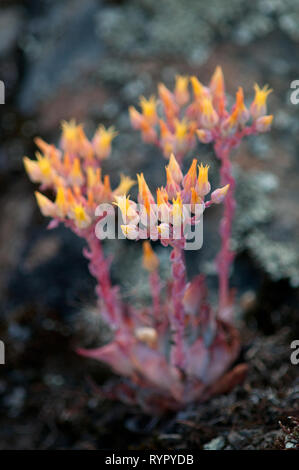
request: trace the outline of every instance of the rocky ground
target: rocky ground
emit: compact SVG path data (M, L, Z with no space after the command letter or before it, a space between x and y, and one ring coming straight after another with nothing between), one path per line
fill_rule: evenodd
M297 0L279 1L257 0L253 2L212 0L208 2L192 0L188 9L178 0L155 2L151 0L103 1L104 0L28 1L2 1L0 9L0 78L6 84L6 104L0 108L0 264L0 337L6 344L6 365L0 368L0 449L107 448L193 448L250 449L298 447L299 388L298 367L290 364L290 342L299 338L298 305L299 268L297 190L299 185L298 134L298 107L289 103L290 82L299 78L298 18L299 8ZM251 99L253 82L268 83L274 90L268 104L275 117L273 131L269 134L248 140L234 155L238 189L238 216L235 224L234 239L238 254L231 282L238 288L237 314L244 345L240 360L249 363L249 373L245 384L227 395L162 418L150 418L135 409L101 400L98 388L112 375L106 368L77 356L73 351L77 344L96 342L100 328L94 306L93 283L81 254L82 243L64 229L49 232L35 205L32 186L24 174L21 157L25 154L32 156L34 151L32 140L36 134L55 142L58 137L60 120L75 117L91 132L98 123L115 124L120 131L112 155L105 168L116 182L120 170L132 176L142 168L154 185L161 184L162 158L156 150L144 145L130 127L127 111L128 105L137 103L139 94L151 95L160 79L171 85L176 73L195 73L206 81L217 64L222 64L231 96L240 84ZM121 281L124 294L139 301L144 294L136 246L125 242L116 245L110 243L105 250L114 252L113 278ZM218 248L217 224L220 212L210 210L205 227L204 248L188 262L190 275L201 270L208 273L212 299L215 295L216 276L211 260ZM218 170L211 150L203 145L198 152L203 161L210 161L215 176ZM129 290L136 279L140 282L132 295ZM167 268L165 249L159 252L165 260L165 272Z

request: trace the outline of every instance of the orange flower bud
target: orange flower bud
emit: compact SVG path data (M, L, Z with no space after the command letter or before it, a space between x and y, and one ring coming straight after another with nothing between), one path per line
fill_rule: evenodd
M203 98L208 98L210 95L208 88L207 88L201 84L201 82L195 76L191 76L190 79L192 85L194 96L196 100L200 100Z
M35 195L37 202L42 214L47 217L56 217L56 209L55 205L52 201L42 194L36 190Z
M158 90L159 96L163 104L164 110L167 120L171 122L177 117L179 110L178 105L176 104L174 95L167 88L164 84L160 83L158 86Z
M201 113L200 120L203 127L207 129L211 129L212 128L218 123L219 119L218 115L213 106L212 103L211 99L207 98L203 98L201 102L200 103Z
M72 184L80 186L83 182L84 180L82 172L79 158L75 158L73 162L73 164L70 175L69 176L70 179Z
M262 116L256 120L256 127L257 131L263 133L269 131L269 128L270 130L273 119L273 115L266 115Z
M213 140L212 133L208 130L203 129L199 129L196 131L199 141L205 144L209 143Z
M224 78L222 70L220 66L217 66L212 76L209 87L211 91L213 99L213 104L215 108L220 116L223 116L225 112L226 97L225 96L225 89Z
M185 176L183 182L183 184L185 191L191 191L191 187L195 187L197 182L197 160L195 159L193 159L192 163L188 171L188 172Z
M100 125L93 138L92 142L95 152L96 156L101 160L108 158L111 152L111 146L112 140L116 137L118 133L113 126L107 129L102 125Z
M176 78L175 87L175 91L174 91L176 102L177 102L179 106L183 106L189 101L189 97L190 97L188 89L189 79L187 76L183 76L177 75Z
M224 199L228 191L230 185L228 183L227 185L221 188L219 188L212 192L211 197L212 202L217 204L221 203Z
M154 96L152 96L147 100L143 95L140 99L140 104L142 111L142 113L145 118L149 123L152 126L156 124L158 119L156 109L156 100Z
M135 337L140 341L147 344L149 347L153 348L157 345L158 336L157 332L154 328L150 327L140 327L135 329Z
M138 198L140 203L144 203L144 199L146 198L149 200L150 204L154 203L154 199L150 190L145 180L143 173L139 174L137 174L138 187L139 193Z
M172 153L169 160L168 168L173 178L177 184L180 184L183 178L183 175L179 165L173 153Z
M41 180L41 173L40 168L38 162L31 160L27 157L24 157L23 160L24 166L27 173L32 182L40 182Z
M141 128L141 124L143 120L143 118L142 114L137 111L133 106L130 106L129 109L129 113L132 127L136 130L142 129Z
M165 166L166 171L166 175L167 181L166 186L166 190L169 198L172 199L176 194L179 189L180 189L179 186L174 178L174 177L168 165L166 168Z
M143 244L143 266L147 271L152 272L156 271L158 269L159 265L159 259L153 250L149 241L145 241Z

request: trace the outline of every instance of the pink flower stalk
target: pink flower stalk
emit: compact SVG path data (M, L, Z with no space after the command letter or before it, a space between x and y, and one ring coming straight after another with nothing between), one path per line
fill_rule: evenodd
M142 374L142 381L138 384L146 388L147 401L143 405L149 409L160 409L166 407L164 400L168 400L167 408L178 409L190 401L207 399L214 390L219 392L223 387L229 389L232 383L237 383L244 379L245 366L239 367L226 376L226 371L236 358L239 351L239 339L235 328L215 314L208 305L205 284L202 276L196 277L192 282L187 282L184 255L185 239L184 230L187 225L194 225L198 223L205 208L222 201L228 191L228 186L217 189L211 194L211 199L205 203L205 197L210 191L210 184L208 180L208 167L198 166L194 159L187 174L183 175L173 154L166 169L167 180L166 187L158 188L156 199L152 194L142 174L138 176L139 187L138 198L139 206L127 196L117 197L117 204L126 223L121 227L126 237L135 240L145 239L160 240L164 246L168 245L172 247L170 258L172 269L172 279L164 302L160 304L160 289L152 289L153 304L147 315L148 326L136 327L137 338L146 342L155 352L155 360L152 356L147 365L149 376L145 364L141 372L138 366L138 375ZM144 266L150 273L150 278L157 273L158 261L147 240L144 244ZM93 351L83 352L88 356L101 359L103 351L103 347ZM158 396L150 384L154 380L159 380L161 389ZM157 321L155 306L159 301L161 318ZM160 364L160 371L151 369L156 359ZM191 212L185 211L185 204L189 204ZM137 359L135 353L131 351L134 356L134 365ZM168 385L163 391L165 378Z
M172 152L176 153L177 159L180 165L183 159L195 146L195 134L201 143L213 143L215 153L220 162L220 184L224 186L229 185L229 190L224 202L224 212L220 226L221 248L217 258L217 266L219 282L219 314L224 318L232 320L233 293L229 290L229 281L230 269L235 256L230 247L230 242L236 203L234 193L235 187L230 156L233 148L237 147L245 136L267 132L271 127L273 116L267 114L267 96L273 91L266 86L262 88L255 84L255 97L249 110L245 107L243 90L241 87L237 90L235 103L230 111L227 110L224 77L221 68L217 66L208 86L204 86L195 76L177 76L173 92L169 90L162 84L158 86L159 100L152 96L148 101L143 97L140 102L141 113L131 106L129 111L133 128L141 130L144 141L152 143L161 148L165 157L169 158ZM192 93L188 90L190 81L192 86Z
M158 271L159 264L159 260L157 256L152 252L151 246L149 242L143 242L143 266L149 273L149 282L153 305L153 316L159 324L160 319L161 303L161 290L162 286L160 278Z
M110 279L108 260L104 257L100 240L96 237L95 226L99 219L95 215L95 209L101 203L112 203L118 195L126 193L135 182L129 178L122 176L120 184L115 190L111 189L108 174L102 181L101 168L101 160L108 157L111 150L111 142L117 133L111 128L107 130L102 126L97 130L91 142L87 139L82 126L72 121L68 123L64 122L60 148L48 144L38 137L36 143L40 151L36 153L37 161L24 157L24 165L29 176L32 181L40 184L41 190L47 189L52 191L55 197L53 202L40 192L35 193L37 201L43 215L53 218L48 228L53 228L62 222L79 236L86 240L89 248L84 250L84 254L90 261L89 265L91 274L96 278L98 284L96 290L101 306L101 313L112 329L119 327L120 321L120 302L117 287L112 287Z

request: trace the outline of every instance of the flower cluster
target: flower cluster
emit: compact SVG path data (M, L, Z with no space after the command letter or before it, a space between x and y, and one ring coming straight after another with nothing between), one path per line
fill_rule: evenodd
M217 66L208 86L203 85L196 76L177 76L173 92L166 88L163 83L158 86L158 99L152 96L148 99L141 97L140 101L141 113L133 107L129 108L133 128L140 130L144 141L158 145L162 150L165 157L169 158L174 152L180 162L187 152L193 149L196 143L196 135L201 143L208 143L234 136L238 141L242 135L265 132L269 130L274 116L267 114L266 98L272 90L266 86L262 88L255 84L255 97L249 109L245 106L243 88L239 87L236 96L235 102L230 111L227 110L227 103L224 80L222 69Z
M149 238L153 240L160 239L164 246L172 244L178 240L185 242L186 230L199 222L205 208L214 203L222 202L229 188L229 184L212 192L210 201L205 202L205 197L210 191L211 187L208 178L209 167L202 164L198 165L197 160L194 158L188 171L184 176L173 153L166 168L166 185L157 189L155 198L148 187L143 174L137 175L138 183L138 205L125 195L116 197L116 204L120 209L125 223L121 227L124 234L127 238L133 240Z
M82 126L73 121L62 123L61 148L57 148L53 145L49 145L40 138L34 139L39 149L36 155L36 160L31 160L25 156L24 164L29 177L33 182L41 184L42 189L51 189L55 195L54 202L39 191L35 192L37 201L43 215L53 218L56 222L64 221L76 229L81 230L89 227L95 222L95 210L98 205L105 202L113 202L117 196L127 193L135 182L131 178L121 175L121 180L119 186L113 190L111 188L109 175L102 176L100 164L102 160L108 157L111 151L111 143L116 134L113 128L107 129L100 125L91 142L87 139Z
M164 157L169 158L173 151L180 165L187 153L195 147L197 137L198 141L205 144L212 143L216 156L220 161L220 184L224 187L230 186L224 205L224 213L220 226L221 248L216 261L219 280L219 312L224 317L232 319L233 295L229 288L229 279L230 271L235 254L230 247L230 241L236 204L234 195L235 185L230 156L231 150L239 145L244 136L267 132L271 127L273 116L267 114L267 97L272 91L267 85L261 88L254 84L255 96L249 108L245 106L243 88L239 87L236 93L235 103L229 111L227 107L227 100L224 77L221 67L217 66L212 76L208 86L203 85L196 76L177 76L173 92L160 83L158 87L159 100L152 96L148 101L143 96L140 100L141 113L131 106L130 113L132 126L141 131L144 141L153 143L163 150Z

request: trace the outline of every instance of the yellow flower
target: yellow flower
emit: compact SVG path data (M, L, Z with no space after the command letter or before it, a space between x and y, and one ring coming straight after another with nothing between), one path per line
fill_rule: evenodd
M209 193L210 189L210 184L208 180L208 174L209 166L207 165L203 166L202 162L198 167L199 172L198 176L197 185L199 195L202 197Z
M126 221L127 217L129 216L130 202L129 196L124 195L120 196L115 196L116 202L112 203L115 205L119 208L122 214L124 220Z
M78 153L82 150L82 143L86 138L83 130L83 126L80 124L77 125L75 119L68 122L63 120L62 124L62 145L63 149L71 154Z
M51 163L48 158L43 156L38 152L36 152L36 154L38 165L42 175L43 179L48 180L51 178L51 171L52 173Z
M158 119L156 109L156 99L153 95L148 99L146 99L143 95L140 99L140 105L142 110L142 114L151 125L155 125Z
M68 204L66 199L65 190L62 186L58 186L56 196L55 203L57 207L59 217L65 217L68 211Z
M75 158L73 162L72 168L69 177L70 175L70 179L73 185L78 185L78 186L82 185L84 180L82 172L79 158Z
M181 120L183 121L175 120L175 135L177 140L180 141L184 140L186 137L188 130L188 126L185 119Z
M86 171L87 173L87 185L89 189L91 189L96 186L96 185L101 184L101 168L98 168L94 169L94 168L89 166Z
M105 159L108 157L111 151L111 146L112 140L119 134L115 130L113 126L107 129L102 125L100 125L95 134L92 142L94 147L95 153L100 160Z
M74 220L77 227L77 228L82 229L86 228L90 225L91 221L90 217L89 217L84 208L81 204L75 204L73 208L72 209L72 215Z
M177 193L177 196L175 200L173 197L172 204L172 213L174 226L176 223L176 225L181 222L181 220L183 212L183 206L181 197L180 193Z
M185 105L189 100L189 93L188 88L189 82L189 78L190 77L186 76L177 75L176 78L174 95L175 93L176 102L181 106Z
M133 185L134 186L136 183L136 181L132 179L128 176L121 174L120 177L121 178L119 186L114 190L114 194L117 195L127 194Z
M23 162L25 167L25 169L30 178L34 182L38 182L43 183L48 185L52 183L57 175L53 169L51 163L48 158L43 156L38 152L36 153L37 161L33 161L26 157L23 158Z
M55 217L56 215L56 211L55 204L45 196L39 192L37 190L35 193L35 198L36 196L37 203L43 215L47 217Z
M195 205L201 203L201 198L198 193L194 187L192 187L191 190L191 201L192 207L193 209L193 205Z
M255 97L254 100L251 105L250 111L252 116L254 120L266 114L267 110L266 103L268 95L273 91L272 89L268 88L268 85L266 85L262 88L260 88L256 83L254 86L255 93Z
M38 162L31 160L27 157L24 157L23 160L23 164L24 162L25 169L32 182L39 182L41 179L41 175L39 166Z
M196 99L200 99L207 95L207 91L206 89L199 80L195 76L191 76L190 80L192 85L193 91L195 98Z

